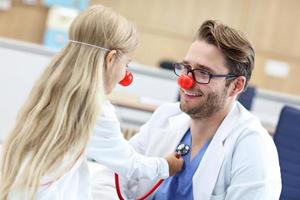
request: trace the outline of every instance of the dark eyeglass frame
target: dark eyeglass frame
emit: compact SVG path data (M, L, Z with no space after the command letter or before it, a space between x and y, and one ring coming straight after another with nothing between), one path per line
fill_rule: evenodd
M194 81L200 84L209 84L211 79L216 78L220 78L224 77L226 80L231 79L233 79L240 76L241 75L233 74L213 74L202 69L192 69L192 67L190 65L182 63L173 63L173 68L175 75L180 77L182 75L176 73L176 69L180 69L177 67L175 66L180 66L181 71L182 69L183 71L182 67L185 67L187 71L186 74L187 76L190 73L192 73L192 78L193 76ZM195 76L194 71L199 71L204 74L207 75L208 75L208 82L200 82L196 80Z

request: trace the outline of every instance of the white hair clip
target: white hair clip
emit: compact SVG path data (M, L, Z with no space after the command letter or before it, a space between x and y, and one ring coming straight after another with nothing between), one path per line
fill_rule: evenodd
M106 51L110 51L110 49L109 49L95 45L90 44L83 42L72 40L68 40L71 42L80 44L92 47L101 49Z

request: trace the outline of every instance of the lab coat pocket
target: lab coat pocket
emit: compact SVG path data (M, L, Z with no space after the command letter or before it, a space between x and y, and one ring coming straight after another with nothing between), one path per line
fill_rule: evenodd
M224 200L226 196L226 192L221 194L216 195L212 195L210 199L211 200Z

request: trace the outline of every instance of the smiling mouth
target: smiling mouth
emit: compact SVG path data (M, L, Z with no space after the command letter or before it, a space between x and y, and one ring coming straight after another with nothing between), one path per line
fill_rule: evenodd
M188 96L195 97L199 97L204 95L200 92L193 92L184 90L180 90L183 91L181 92Z

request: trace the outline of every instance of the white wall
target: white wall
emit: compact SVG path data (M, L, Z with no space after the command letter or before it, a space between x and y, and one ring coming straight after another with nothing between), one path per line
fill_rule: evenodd
M0 92L1 96L0 99L0 140L3 139L10 129L16 117L18 111L28 95L34 82L37 78L48 62L50 58L49 56L37 55L38 54L23 51L19 51L0 47L0 58L1 62L0 69Z

